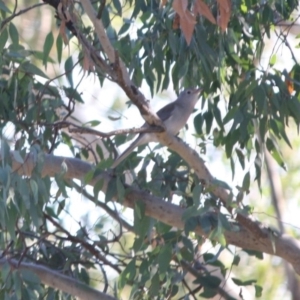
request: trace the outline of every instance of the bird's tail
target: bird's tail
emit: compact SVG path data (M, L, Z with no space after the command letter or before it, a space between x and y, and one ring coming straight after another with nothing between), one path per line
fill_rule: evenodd
M117 157L111 167L111 168L115 168L127 157L132 153L135 148L142 144L141 141L142 141L140 137L139 137L134 141L130 144L130 145L122 154Z

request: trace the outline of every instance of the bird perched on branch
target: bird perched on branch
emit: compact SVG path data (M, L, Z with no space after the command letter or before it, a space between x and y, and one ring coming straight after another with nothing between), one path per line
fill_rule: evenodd
M174 102L168 104L162 108L157 112L158 117L163 121L167 132L175 136L185 125L189 117L193 111L194 107L198 100L199 95L202 90L201 88L190 88L181 92L178 97ZM139 135L132 143L122 154L117 157L112 166L112 169L116 167L137 147L144 144L151 142L158 142L157 138L155 133L140 133ZM142 127L150 127L149 123L145 123Z

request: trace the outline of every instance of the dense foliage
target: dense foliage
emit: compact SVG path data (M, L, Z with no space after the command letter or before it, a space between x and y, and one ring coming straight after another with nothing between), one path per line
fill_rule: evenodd
M233 176L238 163L243 170L252 162L238 190L230 190L231 203L226 206L220 198L202 184L202 180L193 171L191 166L174 151L169 151L167 160L158 152L152 152L144 157L132 155L117 168L116 176L109 182L106 195L101 197L102 181L95 182L92 194L83 188L111 165L115 146L124 142L124 136L107 137L94 147L79 140L67 129L71 126L88 134L87 128L99 125L95 120L83 125L71 117L78 104L84 105L84 97L78 91L75 68L79 66L86 75L96 75L98 87L103 86L110 80L123 87L117 67L112 63L106 48L95 29L95 25L87 21L81 2L48 0L39 5L37 1L5 2L0 0L1 23L0 46L0 118L1 122L0 213L0 245L2 261L0 299L68 299L72 297L57 289L49 286L31 270L19 269L23 262L47 267L117 297L127 292L131 299L182 299L191 295L209 298L218 293L228 299L235 299L223 289L220 278L211 271L216 267L225 278L229 271L219 258L222 251L227 248L232 255L233 265L239 265L239 257L228 246L223 232L233 229L233 208L248 215L252 207L243 204L243 197L249 193L250 182L256 179L261 189L261 174L265 147L283 168L285 163L277 143L280 139L291 145L285 128L292 122L298 126L300 121L300 69L291 47L287 46L294 61L291 70L279 71L276 67L277 52L275 48L265 68L260 64L266 39L285 21L291 28L297 21L292 14L299 4L297 0L239 1L224 1L229 9L223 10L221 1L209 0L182 1L184 9L178 9L179 1L132 0L92 1L97 16L103 23L107 37L114 49L116 57L125 64L133 84L138 88L146 81L153 95L171 87L177 92L185 86L203 86L202 110L197 112L194 121L199 153L205 153L208 143L223 150L229 160ZM144 203L135 202L133 223L127 222L110 203L117 198L120 203L130 190L124 183L123 171L129 168L134 172L132 186L167 201L175 194L180 196L180 205L187 208L183 214L184 230L174 230L171 225L146 215ZM70 166L62 160L60 172L47 176L42 176L46 155L52 154L63 144L68 147L75 158L85 161L93 159L95 164L82 178L81 185L64 176ZM100 218L93 226L74 219L78 230L69 233L63 218L68 214L74 190L103 209ZM36 42L21 38L22 25L17 19L33 11L46 14L45 7L51 7L53 30L45 34L42 48L35 47ZM201 227L217 251L201 251L205 238L193 232L197 226ZM236 286L254 285L258 297L263 290L253 280L245 281L234 279ZM28 159L28 152L36 163L31 173L21 169ZM55 76L49 69L49 65L64 64L64 71ZM278 42L287 45L287 30L278 34ZM229 185L215 179L213 184L229 189ZM248 251L249 255L261 258L262 253ZM43 20L39 19L34 25L37 32ZM133 171L143 159L142 167L137 173ZM103 212L109 215L110 231ZM129 240L134 238L134 242L127 240L125 232L131 232ZM9 259L17 261L17 267L12 267ZM195 5L199 5L203 8L195 14ZM17 170L14 166L13 161L22 165ZM92 280L96 273L99 281Z

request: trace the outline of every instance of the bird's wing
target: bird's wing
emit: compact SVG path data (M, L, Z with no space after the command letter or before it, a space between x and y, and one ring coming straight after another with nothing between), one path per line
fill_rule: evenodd
M175 106L173 101L172 103L170 103L165 106L158 111L157 114L164 123L173 113Z

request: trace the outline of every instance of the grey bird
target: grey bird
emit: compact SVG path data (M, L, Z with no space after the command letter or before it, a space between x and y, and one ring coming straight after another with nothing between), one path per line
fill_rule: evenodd
M181 92L178 97L174 102L168 104L162 108L157 112L158 117L163 121L167 132L175 136L185 125L189 117L193 111L194 107L198 100L199 95L202 90L201 88L190 88ZM141 145L151 142L158 142L157 138L155 133L140 133L139 135L132 143L122 154L117 157L112 165L112 169L113 168L117 167L127 156L131 154L135 148ZM145 123L142 127L150 127L149 123Z

